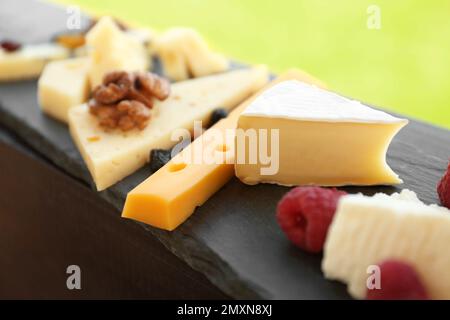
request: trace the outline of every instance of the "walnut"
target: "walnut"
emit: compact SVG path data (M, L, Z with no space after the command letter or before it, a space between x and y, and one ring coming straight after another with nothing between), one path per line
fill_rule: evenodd
M93 92L93 96L96 101L101 104L111 104L116 103L121 100L125 98L129 93L133 85L134 81L134 76L126 72L111 72L106 75L103 80L103 83L95 88Z
M154 74L146 73L138 73L136 77L136 87L140 89L148 95L151 95L155 97L159 100L165 100L169 96L170 92L170 83L165 79Z
M151 116L151 111L154 98L161 100L166 99L170 93L170 83L165 79L151 73L137 72L134 73L119 71L107 73L104 78L102 84L96 87L93 93L93 97L89 102L90 113L96 116L101 126L109 129L120 128L123 132L136 128L141 130L145 128Z

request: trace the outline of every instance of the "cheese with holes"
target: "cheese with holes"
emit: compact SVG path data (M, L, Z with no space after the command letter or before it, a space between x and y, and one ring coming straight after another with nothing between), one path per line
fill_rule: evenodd
M46 66L38 82L38 97L39 103L43 111L49 115L63 122L68 122L68 111L70 107L76 106L86 102L89 96L89 83L88 81L89 59L85 58L74 58L51 62Z
M148 69L150 60L145 45L139 40L123 31L122 32L111 17L102 17L98 23L90 30L86 36L86 43L89 49L89 55L92 63L89 74L89 78L92 88L93 88L101 83L105 74L112 71L122 70L125 71L144 71Z
M155 39L155 41L152 45L153 50L157 53L162 62L165 75L171 79L178 81L188 79L191 75L194 77L199 77L215 73L222 72L228 69L229 65L228 59L224 56L211 50L206 42L199 33L192 29L188 28L172 28L167 31Z
M119 130L106 131L98 125L98 119L90 114L86 104L69 109L69 127L72 135L88 167L98 189L103 190L132 173L145 164L148 160L150 150L157 148L169 148L178 142L171 139L172 132L177 129L184 128L192 130L195 120L206 121L213 110L221 106L229 110L235 107L242 101L264 85L268 80L268 73L266 67L260 67L237 70L217 75L179 82L172 85L170 97L164 101L155 101L152 118L146 128L141 131L135 130L125 133Z
M134 189L128 193L122 216L143 222L162 229L173 230L190 216L194 211L196 207L201 205L224 185L234 174L234 131L239 115L256 97L252 96L229 114L227 118L223 119L205 132L163 167ZM299 70L292 70L284 74L268 85L271 86L278 82L288 79L292 79L324 85L319 81Z
M26 79L36 78L40 75L45 65L50 61L67 58L71 54L69 50L59 45L51 43L48 44L26 45L14 52L7 52L4 50L0 49L0 81L6 81Z
M341 281L348 284L349 293L356 298L365 298L367 290L368 268L373 265L377 265L388 259L397 259L411 264L417 271L428 293L432 299L450 299L450 275L448 271L450 260L446 247L450 241L450 210L434 205L428 206L421 202L412 191L404 190L399 194L390 195L380 194L370 197L359 195L351 195L345 196L340 199L334 219L330 227L324 248L324 257L322 263L322 268L327 278Z
M397 184L402 182L386 163L386 152L391 141L395 135L409 121L394 117L384 112L373 109L356 101L348 99L318 87L296 81L286 81L268 90L243 111L238 122L235 171L238 178L246 184L271 183L290 186L295 185L319 185L323 186Z

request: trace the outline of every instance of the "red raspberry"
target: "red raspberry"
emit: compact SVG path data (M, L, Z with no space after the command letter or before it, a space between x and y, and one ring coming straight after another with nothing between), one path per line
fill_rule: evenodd
M381 289L368 289L366 298L370 300L425 300L429 299L425 289L421 281L419 276L415 270L410 264L396 260L387 260L380 264L379 263L381 280L380 281Z
M347 193L336 189L329 189L317 187L296 187L285 194L278 204L277 209L277 219L280 226L290 240L297 246L309 252L317 253L322 251L329 226L331 223L335 212L338 199Z
M441 200L442 205L450 209L450 160L448 166L448 167L446 172L440 181L438 185L437 190L439 196L440 202Z

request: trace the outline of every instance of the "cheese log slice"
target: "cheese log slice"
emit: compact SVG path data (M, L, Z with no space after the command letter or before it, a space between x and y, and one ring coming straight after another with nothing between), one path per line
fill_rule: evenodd
M234 174L234 133L239 115L258 95L254 95L230 113L228 117L220 121L205 132L158 171L152 175L134 189L128 193L122 215L126 218L130 218L166 230L173 230L187 219L194 211L196 207L201 205L223 186ZM262 89L260 93L276 83L288 79L293 79L320 84L322 83L300 70L291 70L282 75ZM208 157L202 157L206 152L215 152L214 156L218 156L217 161L208 162ZM193 161L199 153L201 161ZM192 162L184 161L191 158Z
M391 141L395 135L409 121L394 117L384 112L375 110L356 101L347 99L329 91L299 81L285 81L267 91L250 105L241 115L238 121L238 128L236 150L237 154L235 169L237 177L246 184L271 183L288 186L297 185L319 185L323 186L397 184L402 182L386 163L386 152ZM270 164L266 161L257 149L260 144L275 152ZM270 137L278 129L279 139L267 142L265 136L258 133L264 129ZM256 132L254 141L250 142L249 133Z
M179 82L172 85L170 97L164 101L155 101L153 115L147 127L141 131L135 130L125 133L119 130L107 132L99 126L97 118L90 114L86 104L69 109L69 126L72 136L84 159L96 184L98 190L103 190L132 173L145 164L148 160L150 150L157 148L169 148L178 142L171 139L172 131L182 128L192 130L195 120L207 121L212 110L221 107L230 110L235 107L242 101L263 86L268 80L267 67L262 66L249 69L243 69L217 75Z
M88 58L72 58L48 63L45 68L38 82L38 97L39 103L43 111L49 115L63 122L67 123L68 119L68 111L70 107L79 105L87 101L89 94L88 72L90 64Z
M97 24L86 34L86 43L89 48L89 53L91 61L91 66L89 74L89 78L92 89L101 83L105 74L112 71L122 70L123 71L144 71L148 69L149 65L149 57L145 45L135 37L129 35L125 32L121 31L112 18L106 16L101 18Z
M26 45L14 52L6 52L0 49L0 81L8 81L37 78L40 75L45 65L50 61L67 58L71 52L67 49L57 44L47 43L49 44L30 45Z
M378 194L372 197L360 195L353 195L345 196L339 201L337 211L329 230L324 249L324 257L322 263L322 269L328 279L337 280L347 283L349 292L353 297L361 299L365 298L367 289L367 280L370 274L366 271L369 266L379 264L388 259L397 259L411 264L418 273L428 293L432 299L450 299L450 274L448 270L450 263L450 257L446 247L450 242L450 210L434 205L428 206L419 201L414 193L408 190L404 190L399 194L388 196L384 194Z

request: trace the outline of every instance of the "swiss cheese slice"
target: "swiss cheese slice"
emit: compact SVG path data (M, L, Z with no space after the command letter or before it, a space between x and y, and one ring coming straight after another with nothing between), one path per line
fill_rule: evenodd
M51 43L46 44L26 45L14 52L7 52L0 49L0 81L6 81L26 79L37 78L41 73L45 65L50 61L67 58L71 54L69 50L59 45Z
M77 106L87 101L89 94L89 90L88 73L90 62L88 58L73 58L50 62L47 64L38 82L38 98L40 106L45 113L63 122L68 122L68 111L70 107Z
M399 194L390 195L380 194L370 197L359 195L351 195L345 196L340 199L334 219L330 227L324 248L324 257L322 263L322 269L328 279L339 280L347 283L349 292L353 297L361 299L366 297L368 279L373 273L373 267L389 259L396 259L410 264L418 273L431 299L450 299L450 274L448 270L450 263L450 257L446 247L450 242L450 211L446 209L435 205L427 206L417 199L414 193L408 190L404 190ZM383 287L383 282L379 283Z
M194 211L196 207L201 205L224 185L234 174L234 132L239 115L258 95L254 95L230 113L228 117L220 121L205 132L164 166L134 189L128 193L122 216L143 222L156 227L168 230L173 230L187 219ZM299 70L292 70L282 75L267 86L272 86L276 83L289 79L295 79L324 86L323 84L309 75ZM269 88L265 87L260 93Z
M72 108L69 112L69 125L70 131L90 171L98 190L103 190L132 173L145 164L148 160L150 151L155 148L170 148L178 142L172 140L171 135L174 130L183 128L193 130L195 120L206 121L214 109L221 107L230 110L236 107L239 103L266 84L268 80L268 73L266 67L256 67L254 68L237 70L221 74L186 81L172 84L170 97L164 101L155 101L152 118L146 128L141 131L135 130L125 133L119 130L106 131L98 125L98 121L96 117L90 114L86 104Z
M397 184L402 182L386 163L386 152L391 141L395 135L408 121L371 108L356 101L345 98L334 93L299 81L286 81L275 86L259 97L242 112L238 122L235 171L238 178L246 184L271 183L290 186L295 185L319 185L323 186Z

